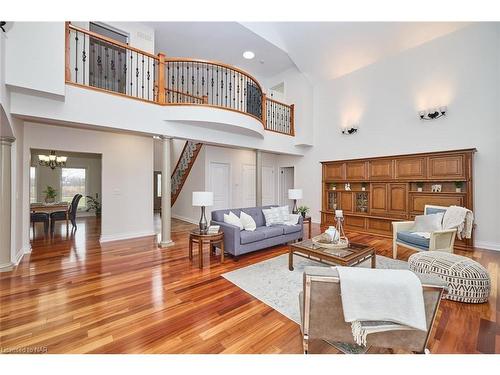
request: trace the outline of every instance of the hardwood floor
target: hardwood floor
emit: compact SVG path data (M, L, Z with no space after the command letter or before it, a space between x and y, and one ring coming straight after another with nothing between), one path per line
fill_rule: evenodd
M53 239L44 239L42 230L32 242L33 252L25 257L14 271L0 274L0 349L4 352L17 348L35 348L38 352L59 353L302 353L302 346L298 325L226 280L220 274L274 257L287 251L287 247L280 246L240 257L236 263L229 256L221 266L218 257L209 255L205 248L204 270L198 270L196 258L191 263L188 258L187 231L194 226L177 220L173 224L174 247L159 250L153 237L99 244L100 222L94 218L78 219L79 229L67 239L61 223ZM465 254L477 260L489 270L492 280L492 292L488 303L477 305L463 304L444 300L441 306L429 346L432 353L500 353L500 297L499 283L500 252L477 250ZM391 240L350 232L349 236L354 241L369 243L376 247L378 254L391 256ZM311 344L311 352L336 353L333 348L321 342ZM405 260L412 252L401 248L398 256ZM319 233L319 226L313 224L313 233ZM378 353L383 352L373 347L370 352Z

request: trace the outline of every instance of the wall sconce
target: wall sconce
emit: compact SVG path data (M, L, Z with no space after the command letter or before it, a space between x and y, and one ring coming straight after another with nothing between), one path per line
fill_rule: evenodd
M427 110L427 112L425 111L421 111L419 112L419 116L421 120L429 121L437 119L441 117L446 116L447 111L447 107L442 105L439 109Z
M342 129L342 134L347 135L352 135L357 133L359 129L358 126L354 125L356 126L347 127Z

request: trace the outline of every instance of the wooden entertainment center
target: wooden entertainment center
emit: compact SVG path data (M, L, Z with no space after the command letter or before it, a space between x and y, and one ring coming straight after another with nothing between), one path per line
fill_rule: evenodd
M417 215L423 214L425 204L445 206L457 205L473 209L473 156L476 149L457 150L346 160L322 162L322 200L321 223L322 229L330 225L335 225L334 209L343 209L346 229L392 237L392 221L411 220ZM473 238L469 240L456 240L455 247L466 249L473 246ZM350 184L351 191L345 189L345 184Z

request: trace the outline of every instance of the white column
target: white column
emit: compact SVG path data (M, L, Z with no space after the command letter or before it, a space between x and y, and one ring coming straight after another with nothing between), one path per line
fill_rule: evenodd
M256 180L256 205L257 207L262 206L262 154L261 150L256 150L256 165L255 169L256 177L255 182Z
M11 202L12 196L11 185L12 181L11 160L11 146L15 139L14 137L0 136L0 271L8 271L12 269L11 256Z
M171 246L175 243L171 239L171 160L172 138L162 137L163 148L162 153L162 162L161 185L161 234L160 247L166 247Z

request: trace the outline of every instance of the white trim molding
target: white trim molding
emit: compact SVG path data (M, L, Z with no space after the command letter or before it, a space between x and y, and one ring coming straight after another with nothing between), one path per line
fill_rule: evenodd
M135 233L125 233L113 235L101 235L100 239L100 243L103 243L115 241L131 239L143 237L148 237L153 236L157 237L155 232L137 232Z
M484 249L496 251L500 251L500 243L497 243L485 241L475 241L474 243L474 247Z

